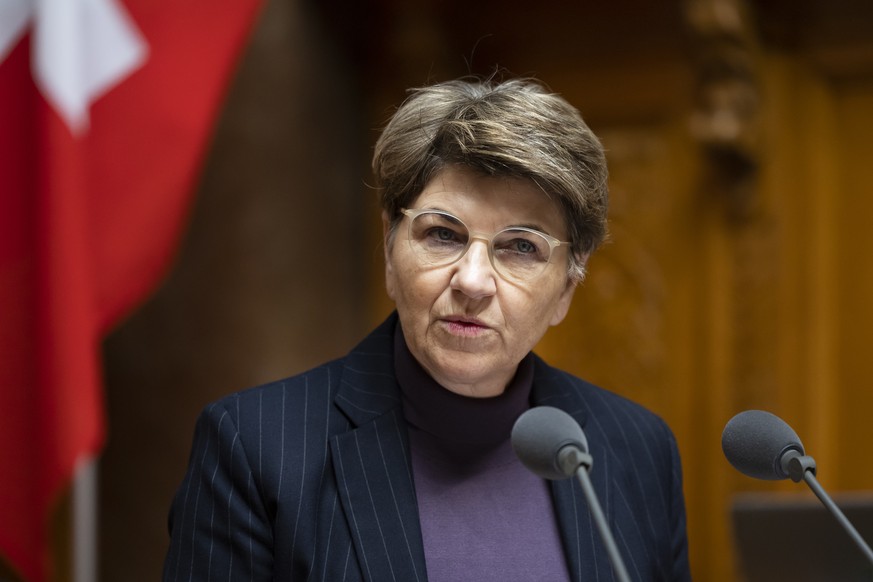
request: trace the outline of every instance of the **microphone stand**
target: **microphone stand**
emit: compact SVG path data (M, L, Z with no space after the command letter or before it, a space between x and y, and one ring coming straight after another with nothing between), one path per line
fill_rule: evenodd
M589 509L605 545L616 576L619 582L631 582L631 581L595 492L588 473L593 463L591 455L573 446L565 446L558 454L558 462L567 475L575 473L589 505Z
M873 566L873 551L819 483L816 478L816 467L814 459L795 450L788 450L781 460L782 470L795 482L804 481L845 530Z

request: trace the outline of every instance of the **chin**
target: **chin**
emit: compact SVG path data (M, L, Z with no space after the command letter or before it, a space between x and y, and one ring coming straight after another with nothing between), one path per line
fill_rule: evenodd
M471 354L466 354L470 358L475 360L471 366L463 366L456 360L450 365L441 365L437 367L439 378L443 381L455 386L474 387L479 386L483 387L494 381L495 378L499 378L501 374L491 368L484 368L480 365L474 364L481 364L480 359ZM506 373L507 381L511 378L514 373L514 369L511 373Z

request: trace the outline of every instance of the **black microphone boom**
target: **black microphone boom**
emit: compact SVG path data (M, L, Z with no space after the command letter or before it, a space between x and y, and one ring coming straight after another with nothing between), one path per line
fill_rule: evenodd
M727 423L722 436L722 447L727 460L741 473L754 478L766 480L777 480L790 478L795 482L804 481L845 530L873 565L873 551L818 482L816 478L816 466L813 458L805 454L803 446L794 430L780 418L766 411L749 410L738 414Z
M588 474L592 464L592 458L588 452L587 440L579 424L567 413L554 407L540 406L528 410L519 417L512 430L511 441L514 452L528 469L540 477L551 480L562 480L576 475L588 502L589 509L605 545L618 582L631 582Z

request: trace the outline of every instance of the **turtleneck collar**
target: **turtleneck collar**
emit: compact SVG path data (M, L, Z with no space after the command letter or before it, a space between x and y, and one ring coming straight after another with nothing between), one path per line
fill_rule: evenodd
M441 386L429 375L409 351L400 324L396 327L394 344L395 360L395 370L402 394L403 413L408 423L414 427L428 433L446 445L479 445L487 448L508 441L514 421L528 408L533 378L533 358L530 353L521 361L513 379L501 395L487 398L475 398L457 394Z

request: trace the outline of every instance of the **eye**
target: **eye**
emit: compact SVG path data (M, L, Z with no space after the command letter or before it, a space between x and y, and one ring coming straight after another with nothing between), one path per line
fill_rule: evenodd
M456 233L452 230L448 228L442 227L432 228L428 236L432 236L435 237L441 241L449 241L456 240L458 237Z
M531 262L548 262L550 253L550 248L547 240L541 235L532 231L522 230L508 230L501 233L494 239L494 251L499 260L516 262L520 261Z
M425 230L422 234L422 239L424 243L433 245L452 244L456 243L460 244L464 243L462 235L453 229L443 226L435 226Z
M527 240L519 239L515 241L516 251L523 254L537 253L537 247Z
M426 212L413 219L411 233L413 238L428 247L447 247L464 246L468 237L466 229L459 220L449 215L433 212Z

